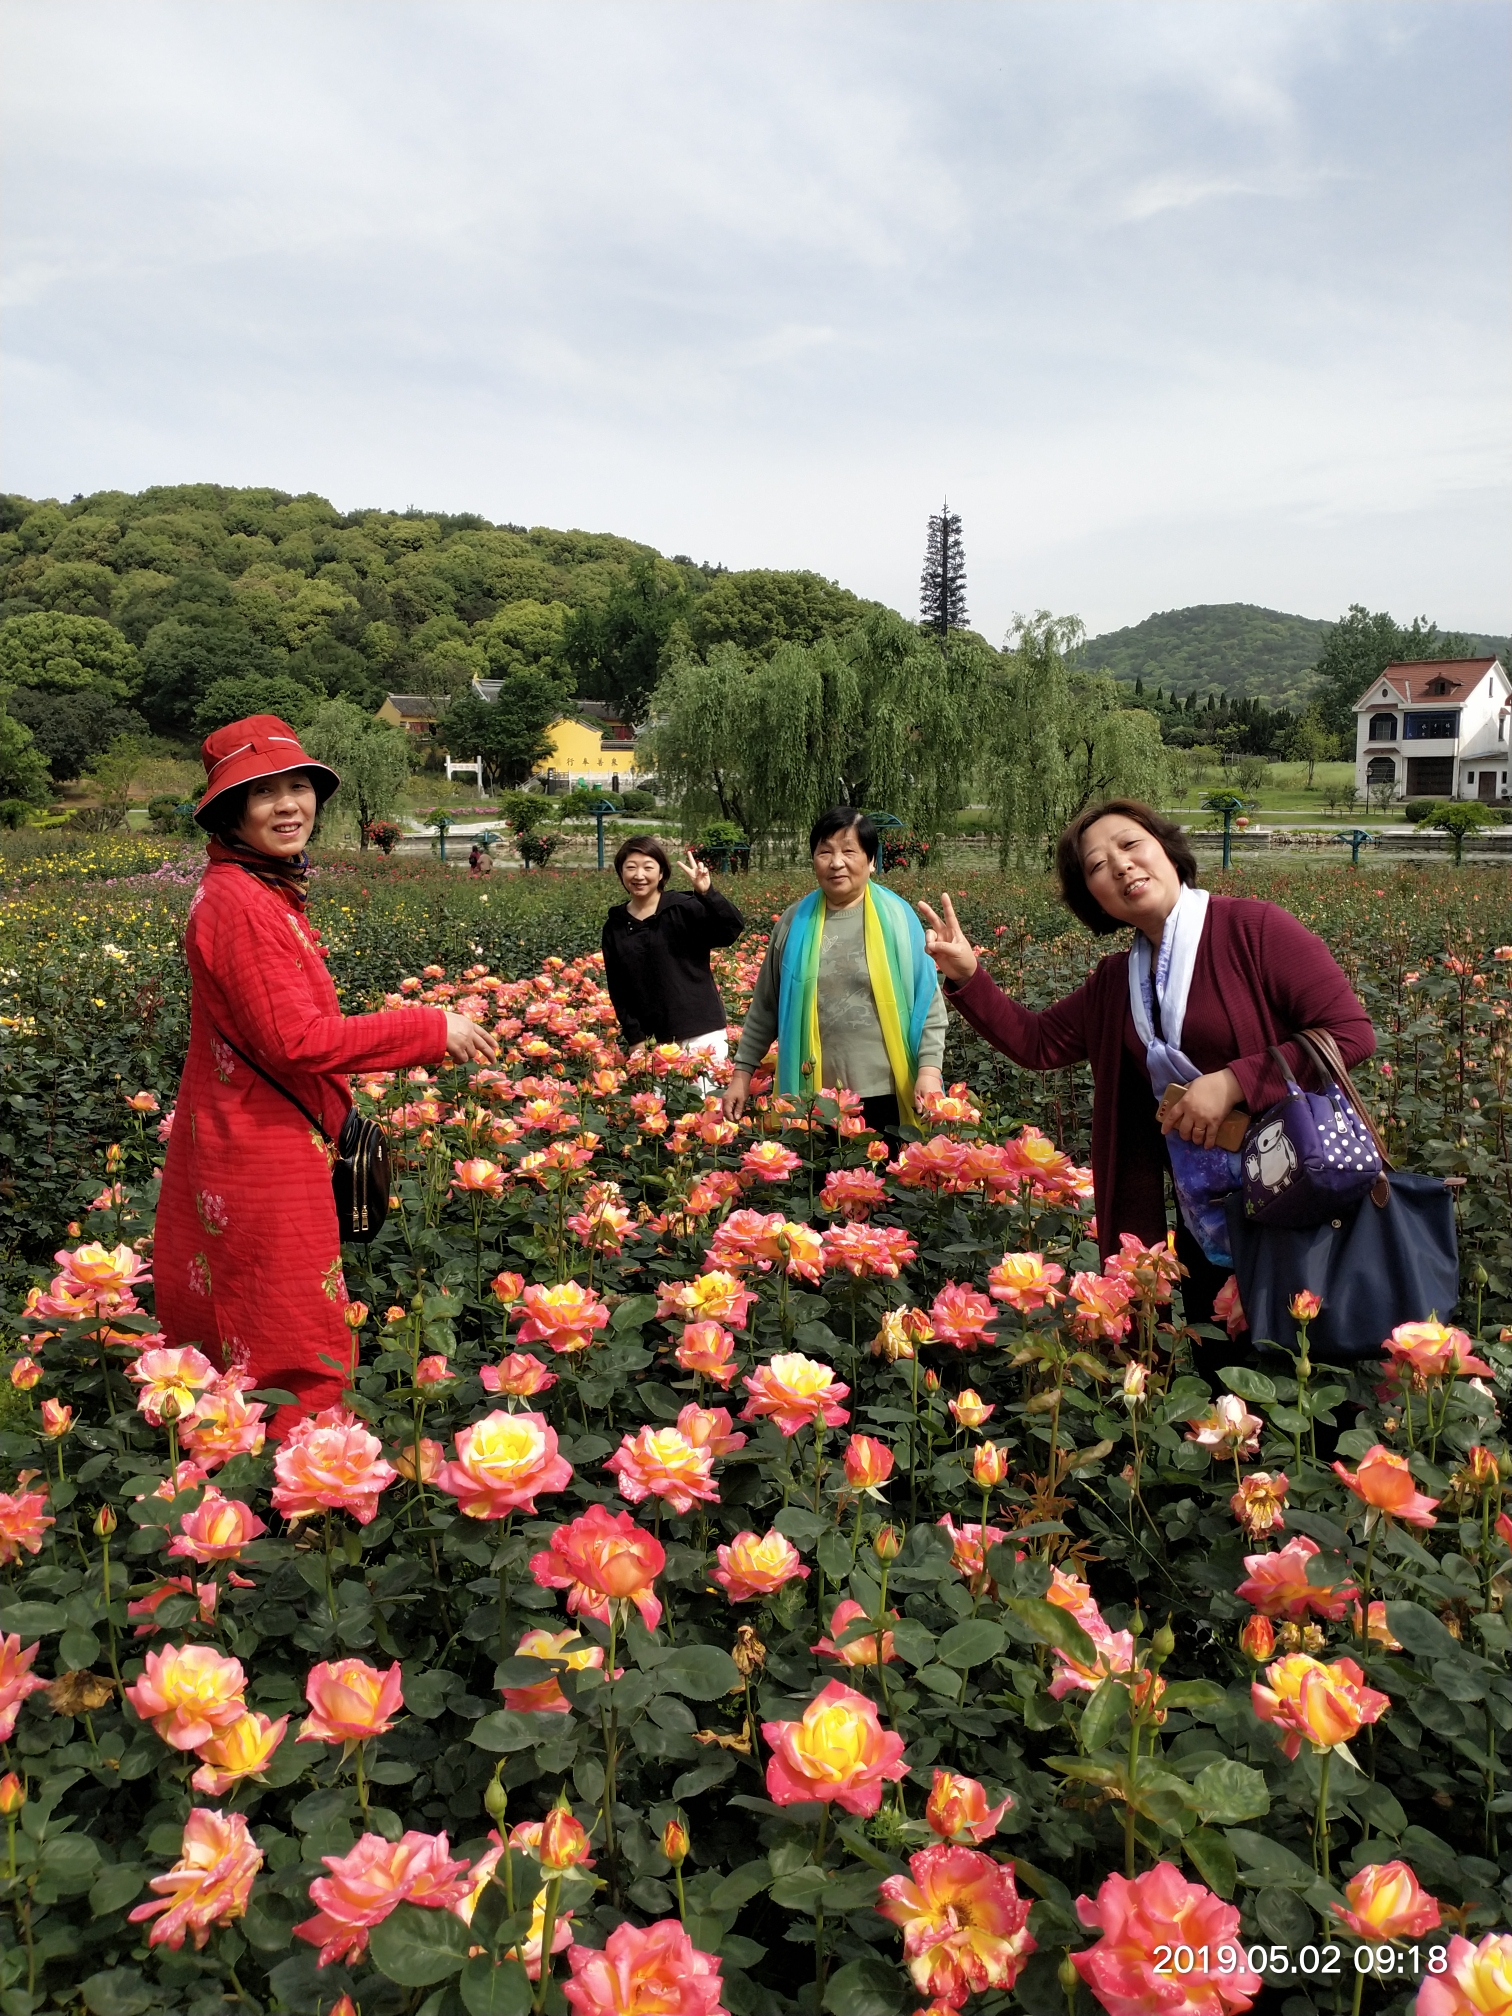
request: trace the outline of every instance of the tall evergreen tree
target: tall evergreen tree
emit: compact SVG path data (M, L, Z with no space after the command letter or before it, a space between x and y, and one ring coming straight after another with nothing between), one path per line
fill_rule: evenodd
M960 516L950 512L947 500L940 514L930 516L925 562L921 582L921 623L944 643L951 630L967 627L966 582Z

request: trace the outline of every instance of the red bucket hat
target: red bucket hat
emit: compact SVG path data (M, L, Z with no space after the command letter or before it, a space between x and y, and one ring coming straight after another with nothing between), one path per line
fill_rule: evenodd
M308 757L292 727L278 717L254 714L215 731L202 743L202 758L207 774L207 788L194 813L196 821L204 826L207 809L229 789L290 770L307 771L315 790L318 804L323 805L340 785L340 778L331 768Z

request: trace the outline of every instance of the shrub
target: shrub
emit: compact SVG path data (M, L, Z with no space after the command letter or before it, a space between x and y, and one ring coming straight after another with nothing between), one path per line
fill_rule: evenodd
M691 850L698 861L717 872L743 872L749 870L751 849L749 841L740 826L726 819L708 822Z
M511 792L501 794L498 803L500 816L519 836L535 832L536 828L557 816L557 805L543 793Z
M542 834L530 830L520 832L514 846L528 870L545 868L552 855L563 843L563 836L559 834Z
M182 800L170 793L153 797L146 808L154 830L163 834L173 834L188 838L195 837L201 832L194 818L195 800Z

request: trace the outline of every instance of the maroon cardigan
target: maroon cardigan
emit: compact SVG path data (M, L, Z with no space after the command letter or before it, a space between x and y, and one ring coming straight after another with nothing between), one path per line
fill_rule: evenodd
M1082 987L1044 1011L1028 1010L1001 992L980 964L968 982L945 988L949 999L988 1042L1022 1068L1046 1072L1090 1060L1093 1076L1092 1163L1100 1249L1105 1259L1118 1249L1118 1233L1131 1231L1148 1243L1166 1237L1165 1154L1143 1050L1135 1031L1128 996L1128 952L1123 950L1103 958ZM1376 1038L1368 1016L1326 945L1285 910L1267 901L1214 895L1210 901L1194 967L1181 1046L1202 1072L1232 1069L1251 1113L1260 1113L1285 1091L1267 1046L1278 1043L1304 1085L1313 1082L1288 1039L1300 1029L1318 1026L1332 1033L1347 1065L1372 1056Z

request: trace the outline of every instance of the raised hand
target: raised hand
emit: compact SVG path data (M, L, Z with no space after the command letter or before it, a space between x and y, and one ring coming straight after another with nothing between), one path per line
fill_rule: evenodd
M680 864L689 875L695 893L700 894L706 893L711 886L712 877L708 866L698 861L690 848L685 854Z
M976 955L955 914L950 896L946 892L942 897L943 920L930 906L920 901L917 908L926 925L925 940L926 950L944 976L959 985L969 979L975 971L978 963Z

